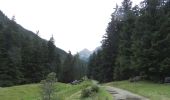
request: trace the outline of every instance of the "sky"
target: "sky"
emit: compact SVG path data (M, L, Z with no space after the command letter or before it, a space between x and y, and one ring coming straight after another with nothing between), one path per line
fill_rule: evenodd
M49 40L52 35L54 36L56 46L66 51L66 52L70 50L73 54L74 54L80 51L85 48L92 50L101 45L101 41L106 29L111 17L111 13L115 11L113 9L116 5L116 3L120 5L122 1L123 0L0 0L0 10L4 12L9 18L12 18L12 16L15 16L16 22L21 25L25 28L34 32L38 31L39 29L39 36L44 39ZM135 3L133 4L137 4L141 1L139 0L131 0Z

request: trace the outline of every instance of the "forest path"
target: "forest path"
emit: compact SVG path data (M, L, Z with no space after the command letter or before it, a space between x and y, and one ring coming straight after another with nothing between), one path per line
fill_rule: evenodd
M114 87L109 86L105 86L106 90L111 94L112 94L115 99L116 100L149 100L149 99L139 95L133 93L126 90L121 89Z

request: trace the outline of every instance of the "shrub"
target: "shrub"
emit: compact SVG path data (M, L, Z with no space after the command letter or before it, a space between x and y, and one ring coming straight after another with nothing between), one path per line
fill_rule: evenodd
M89 77L85 76L80 79L84 81L88 80L88 78Z
M54 93L54 84L57 80L56 75L57 74L53 72L49 74L48 75L46 79L41 81L41 88L42 100L52 100Z
M87 89L83 89L81 93L81 97L83 97L83 98L91 96L92 92L90 88L85 88Z
M98 92L99 91L99 87L96 83L95 85L92 85L91 90L93 92Z

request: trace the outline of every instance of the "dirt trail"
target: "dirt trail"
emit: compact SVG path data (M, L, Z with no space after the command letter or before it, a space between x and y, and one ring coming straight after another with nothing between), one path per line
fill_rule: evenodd
M115 100L150 100L146 98L141 96L128 91L114 87L109 86L105 86L106 90L111 94L114 96Z

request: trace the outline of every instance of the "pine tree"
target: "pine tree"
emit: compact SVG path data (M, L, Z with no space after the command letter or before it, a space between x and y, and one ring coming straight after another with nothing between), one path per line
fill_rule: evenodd
M119 79L119 80L123 79L127 79L131 76L133 76L129 73L132 71L131 64L131 60L132 52L131 48L132 40L131 38L134 30L133 30L135 26L134 24L136 19L136 16L134 12L133 14L132 7L132 2L129 0L124 0L122 3L122 7L120 9L120 13L122 14L122 18L121 23L122 24L119 34L119 38L118 55L116 61L116 67L114 72L115 76L115 79Z
M113 75L114 70L116 66L115 65L116 60L118 52L119 39L119 35L121 24L120 19L121 21L121 14L119 12L119 8L117 7L115 11L112 15L112 17L111 21L108 25L107 29L106 30L106 35L105 33L104 38L102 42L102 48L103 54L102 52L103 57L101 62L104 62L102 63L103 69L102 69L103 71L104 79L103 79L105 82L112 81L114 76Z
M74 70L73 64L74 66L73 60L74 60L72 55L70 51L69 52L65 60L64 60L61 72L60 79L58 79L62 81L60 82L63 82L68 83L73 81L74 79L74 72L73 74Z
M74 61L73 59L73 65L74 69L73 67L74 71L73 73L74 75L74 79L77 79L78 80L85 76L87 72L87 67L86 62L80 59L79 54L74 55L74 59L73 57Z
M14 28L11 26L15 26L15 23L10 23L12 24L7 25L5 29L5 27L1 26L0 39L1 44L0 45L0 63L1 61L0 67L1 71L0 69L0 77L1 75L0 80L1 82L0 86L10 86L15 84L19 84L20 83L20 79L22 76L21 72L20 71L20 55L19 55L17 50L19 50L13 46L15 45L17 46L20 44L17 44L15 39L17 38L17 34L15 33L19 30L15 29L17 30L11 30ZM16 52L13 52L14 51Z
M61 67L60 55L58 53L57 55L55 44L54 45L55 39L54 41L53 35L48 42L47 46L48 44L48 60L50 71L54 71L57 75L57 77L59 77L59 73L61 69L60 67Z

